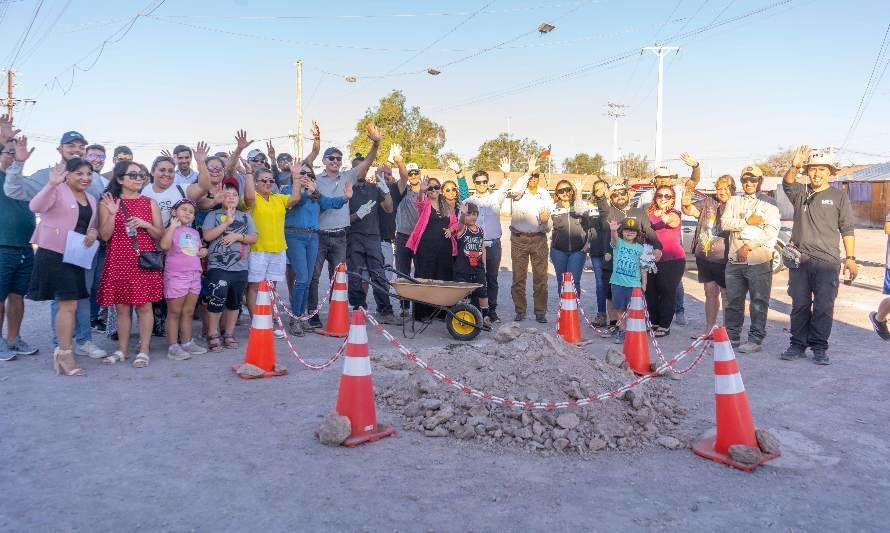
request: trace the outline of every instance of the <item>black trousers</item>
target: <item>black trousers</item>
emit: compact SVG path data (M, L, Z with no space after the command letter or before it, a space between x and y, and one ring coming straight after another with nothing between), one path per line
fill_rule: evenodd
M498 306L497 300L499 291L498 276L502 255L501 239L494 239L486 250L486 275L487 289L489 304L489 309L493 312Z
M803 349L809 347L815 350L827 350L833 322L833 309L839 286L839 264L821 261L810 258L802 259L799 269L789 269L789 284L788 293L792 300L792 307L790 319L791 345Z
M347 251L346 255L347 271L358 274L365 270L370 280L380 287L389 287L384 272L384 265L379 236L358 234L349 234L347 238ZM367 308L366 301L366 295L363 289L361 279L351 274L348 278L348 297L350 306L354 308L361 306ZM378 314L392 314L392 307L387 293L374 287L373 292Z
M453 281L453 257L451 253L450 241L444 241L445 245L425 248L422 242L418 249L418 254L414 257L415 269L415 277L436 280ZM414 303L414 315L416 320L425 320L432 314L433 310L430 306Z
M413 252L406 246L409 236L402 233L395 233L395 269L403 274L412 275L412 265L414 258ZM410 308L410 303L406 301L401 301L402 310Z
M676 259L657 263L658 272L654 274L649 273L647 278L646 299L648 310L652 324L666 329L670 328L676 309L677 286L681 281L685 268L685 259Z

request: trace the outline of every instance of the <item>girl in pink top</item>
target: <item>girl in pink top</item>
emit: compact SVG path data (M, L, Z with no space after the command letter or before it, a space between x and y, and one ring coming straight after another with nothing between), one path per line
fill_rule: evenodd
M191 225L195 218L195 203L188 199L182 199L172 206L169 224L160 242L160 247L167 252L164 273L164 290L167 301L167 316L166 331L169 344L168 358L175 360L185 360L194 355L206 353L207 349L195 343L192 337L192 329L193 315L201 289L201 276L202 272L201 259L207 256L207 250L202 244L201 236Z
M669 335L676 304L676 291L685 270L685 254L681 240L681 214L674 209L675 201L674 187L666 186L656 188L653 202L647 208L645 213L662 246L661 256L657 263L657 273L649 273L645 292L649 314L657 337Z

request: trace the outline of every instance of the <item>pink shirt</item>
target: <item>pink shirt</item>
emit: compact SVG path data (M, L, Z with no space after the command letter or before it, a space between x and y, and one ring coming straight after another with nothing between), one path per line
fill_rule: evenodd
M195 271L201 271L201 266L200 259L197 254L201 246L201 239L199 233L193 228L181 226L174 230L171 247L166 254L165 271L177 273Z
M682 246L681 233L682 224L675 228L671 228L664 223L660 218L648 213L652 227L655 231L662 246L662 254L660 262L679 259L685 259L685 251ZM670 212L681 216L677 211L672 210Z

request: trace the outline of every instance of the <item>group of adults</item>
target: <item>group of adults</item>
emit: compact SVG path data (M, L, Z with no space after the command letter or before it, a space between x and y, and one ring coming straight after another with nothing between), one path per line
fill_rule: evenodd
M483 305L486 324L498 321L499 273L502 258L501 210L510 200L511 297L517 322L527 319L526 283L530 266L534 318L546 324L548 257L560 283L563 273L571 273L578 290L588 256L596 278L597 323L614 327L622 307L611 305L612 230L630 217L657 261L643 286L655 336L669 336L674 319L685 320L682 307L685 254L681 237L681 213L698 218L694 245L698 274L706 293L705 333L716 323L721 300L730 341L743 353L760 351L766 334L773 252L780 225L775 200L761 193L763 174L756 165L741 172L742 194L738 195L732 175L717 179L715 199L693 196L701 168L692 155L681 155L692 174L683 180L663 166L656 169L654 186L631 206L632 190L624 183L594 182L591 202L584 201L580 184L560 179L552 197L532 157L525 173L514 181L507 178L511 162L502 161L503 181L497 186L484 169L472 173L472 192L458 162L448 163L455 179L422 178L418 165L404 161L399 145L392 145L385 162L371 171L382 140L374 124L367 124L368 154L354 156L348 169L342 151L334 146L323 151L321 172L315 174L314 161L321 151L319 127L313 123L313 148L304 160L296 162L290 154L253 149L241 157L252 143L244 130L236 132L234 151L211 154L203 141L192 148L182 145L156 158L148 168L134 161L127 146L114 148L112 171L101 175L107 152L74 130L61 135L58 165L24 176L24 167L33 150L7 117L0 118L0 279L0 302L8 333L0 342L2 360L38 351L20 336L25 298L51 301L55 370L65 375L83 375L75 353L113 363L129 359L133 313L139 320L136 367L148 367L152 332L168 337L168 358L181 360L202 352L238 348L235 328L244 303L252 314L261 280L288 285L293 316L286 329L299 337L322 326L317 311L321 278L345 261L349 275L348 298L351 307L365 307L370 290L382 323L397 324L410 316L429 321L434 310L419 305L395 311L384 287L393 270L430 280L466 279L468 263L483 289L473 294ZM806 347L813 349L815 363L828 364L827 345L838 282L838 240L844 241L843 269L856 277L852 215L846 194L827 185L837 166L823 154L801 146L785 176L784 189L795 208L791 281L791 344L782 359L803 358ZM67 259L72 243L92 249L97 241L99 250L88 269ZM117 338L118 346L111 356L92 341L91 325ZM201 317L205 348L192 335L193 313ZM750 330L742 344L745 300L750 299ZM796 181L801 169L810 177L808 185Z

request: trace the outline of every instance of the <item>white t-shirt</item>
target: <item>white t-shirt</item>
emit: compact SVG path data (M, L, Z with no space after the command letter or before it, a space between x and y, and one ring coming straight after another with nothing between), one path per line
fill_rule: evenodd
M165 227L170 219L172 206L180 200L186 197L186 186L177 186L175 183L165 190L161 192L155 192L153 184L150 183L143 188L142 195L153 199L159 206L162 219L162 223Z
M182 175L177 167L174 178L174 184L182 186L184 187L196 183L198 176L198 171L193 170L187 175Z

